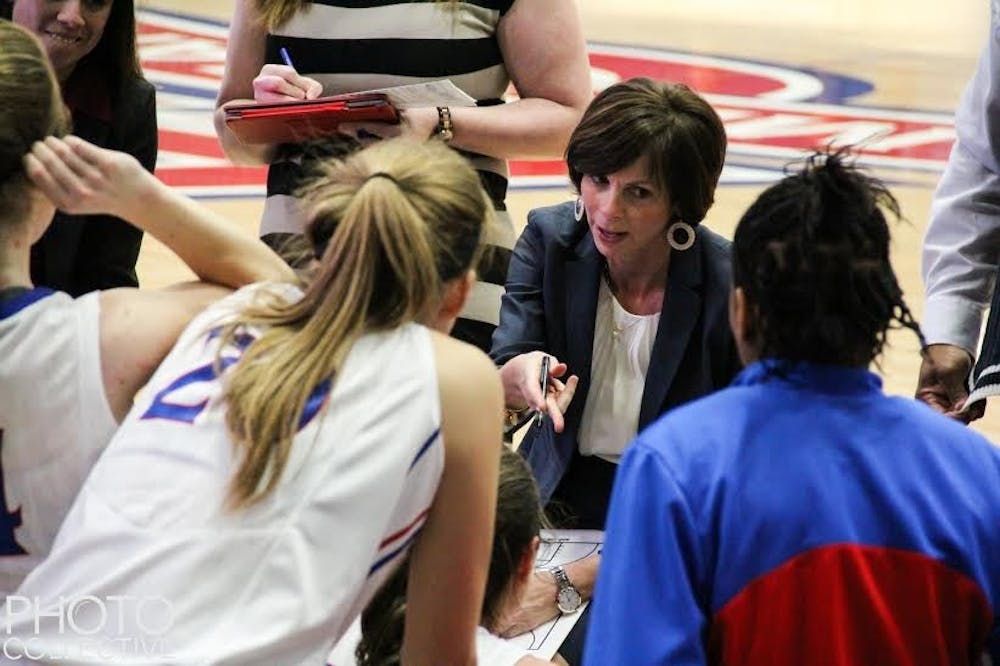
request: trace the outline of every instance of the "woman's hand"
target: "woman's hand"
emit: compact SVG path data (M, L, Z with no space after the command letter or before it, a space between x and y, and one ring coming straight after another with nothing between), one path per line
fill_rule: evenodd
M254 100L259 103L268 103L315 99L323 93L322 85L314 79L299 74L291 67L285 65L265 64L258 75L252 81Z
M491 630L498 635L509 638L524 633L561 614L556 602L558 587L551 571L536 570L532 574L520 598L508 603L503 609L496 624ZM585 602L591 598L602 556L595 554L567 564L565 568L569 578Z
M568 366L552 356L538 351L518 355L510 360L500 369L504 386L506 406L513 409L531 408L548 414L552 421L555 432L562 432L564 427L563 415L572 401L578 382L578 376L572 375L564 382L559 379L568 372ZM549 373L546 396L542 396L541 383L542 358L550 357Z
M948 344L931 344L923 351L918 383L915 397L927 404L937 411L966 424L983 417L987 401L983 400L971 405L966 404L969 394L967 381L973 367L973 358L964 348Z
M337 127L340 133L356 139L364 145L383 139L401 136L418 140L425 140L431 137L438 125L438 115L436 107L418 107L404 110L400 112L400 122L396 124L381 122L348 122L342 123Z
M552 619L560 614L556 601L558 588L551 573L547 571L536 571L532 573L519 604L505 608L492 630L496 634L505 638L511 638L527 632Z
M130 220L132 208L142 204L143 198L157 182L134 157L122 152L99 148L74 135L62 139L51 136L40 142L36 142L24 159L26 172L34 184L62 211L73 214L109 213Z

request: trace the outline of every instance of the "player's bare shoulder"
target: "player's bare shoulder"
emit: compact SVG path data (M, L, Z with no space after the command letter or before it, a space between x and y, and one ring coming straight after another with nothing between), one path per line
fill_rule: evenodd
M443 415L447 419L449 414L471 416L476 413L487 415L495 411L499 420L503 407L503 394L498 370L490 358L478 348L435 331L431 331L431 342L435 357Z

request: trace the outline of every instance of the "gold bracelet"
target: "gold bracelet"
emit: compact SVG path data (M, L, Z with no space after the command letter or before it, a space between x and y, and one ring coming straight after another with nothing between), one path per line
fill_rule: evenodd
M505 409L505 422L506 426L511 427L517 425L523 418L529 408L527 407L517 410L509 408Z
M435 129L435 135L439 137L444 143L450 143L454 136L454 129L449 106L437 107L439 121Z

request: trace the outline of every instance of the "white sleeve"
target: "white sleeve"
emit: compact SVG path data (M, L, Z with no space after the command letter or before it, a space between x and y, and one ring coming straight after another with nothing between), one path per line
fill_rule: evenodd
M930 221L924 238L922 269L926 298L922 327L928 343L950 343L963 347L974 355L978 344L983 312L992 296L997 267L1000 260L1000 111L1000 0L992 0L990 38L981 55L974 75L964 92L955 116L957 139L931 205Z

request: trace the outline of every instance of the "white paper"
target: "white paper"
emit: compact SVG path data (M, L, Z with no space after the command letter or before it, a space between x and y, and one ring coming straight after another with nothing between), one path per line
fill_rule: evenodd
M603 531L581 530L541 530L541 541L535 563L536 569L549 569L556 566L564 566L599 552L604 540ZM540 659L551 660L581 615L585 604L576 612L569 615L561 615L520 636L506 640L510 643ZM354 649L360 639L360 624L357 619L336 646L326 662L333 666L355 666ZM479 666L492 666L481 662Z
M476 106L476 100L457 87L450 79L363 91L386 93L393 105L398 109L434 106L463 107Z
M595 530L542 530L540 544L535 564L536 569L550 569L556 566L565 566L599 552L604 541L604 532ZM541 659L551 660L581 615L586 603L574 614L559 616L522 635L508 640L513 644Z

